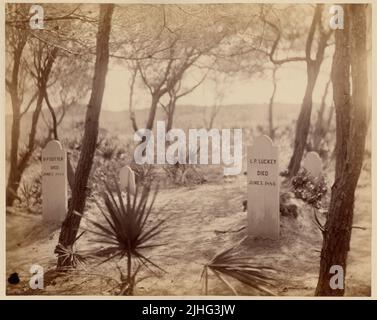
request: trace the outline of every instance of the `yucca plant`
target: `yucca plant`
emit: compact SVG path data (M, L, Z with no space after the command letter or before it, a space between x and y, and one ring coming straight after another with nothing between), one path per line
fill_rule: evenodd
M32 197L33 197L32 190L32 185L26 181L23 181L21 184L19 189L21 194L22 199L25 201L25 207L29 209L30 209Z
M98 150L101 155L102 155L103 159L107 160L111 160L116 153L117 149L117 145L111 140L104 140L103 144L102 142Z
M228 279L231 278L236 280L249 287L268 294L271 295L275 295L268 287L274 286L274 279L268 274L277 273L275 269L251 263L253 257L247 256L242 256L238 249L239 246L244 239L236 245L228 249L222 251L214 256L210 262L204 266L201 278L204 282L205 294L208 295L208 286L209 270L236 295L239 294Z
M127 275L128 289L123 293L132 295L135 282L135 277L139 269L138 265L133 273L132 267L134 260L154 273L154 269L165 271L144 255L141 251L144 249L164 245L162 244L153 242L154 238L162 232L164 219L152 225L148 222L158 191L156 187L152 193L151 186L137 184L135 195L131 195L127 192L124 201L118 182L115 180L115 195L108 184L105 182L106 191L103 197L106 209L103 209L99 203L95 201L106 221L106 226L89 219L90 223L94 226L94 230L87 230L99 236L94 242L106 245L107 247L95 253L98 256L107 256L100 264L116 258L120 260L127 257ZM151 194L152 198L150 202L148 201Z
M151 185L156 179L156 173L155 166L149 164L145 164L141 165L135 163L131 163L131 167L132 169L135 173L135 179L137 184L144 185Z
M41 205L41 199L42 197L41 192L42 194L41 185L42 185L41 180L42 179L41 175L36 175L38 176L33 177L31 182L23 181L20 185L19 191L20 191L21 198L23 202L22 205L30 212L38 211L36 210L38 209L33 206L37 206Z
M81 267L85 269L85 264L87 260L87 259L91 256L77 250L76 245L78 241L82 236L85 232L86 231L82 231L75 239L73 245L69 248L65 247L60 243L55 247L54 253L58 255L60 257L62 257L63 261L62 265L64 266L68 265L68 267L60 267L59 270L61 271L65 271L74 270L79 267ZM71 263L66 263L68 261Z

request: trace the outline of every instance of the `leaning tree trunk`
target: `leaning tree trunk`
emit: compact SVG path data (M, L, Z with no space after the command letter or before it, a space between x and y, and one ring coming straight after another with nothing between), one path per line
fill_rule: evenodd
M95 152L98 134L99 119L104 90L109 58L109 41L111 26L111 22L114 5L100 5L100 20L97 35L95 68L91 95L86 114L85 130L82 142L82 148L75 175L71 201L66 218L63 223L59 239L59 244L55 252L58 253L58 268L70 266L70 259L64 259L63 252L58 247L62 247L66 250L71 251L77 235L81 219L75 212L82 214L84 210L86 199L87 185Z
M319 71L319 67L315 66L316 63L312 61L308 61L307 74L308 81L306 89L304 98L301 106L301 110L298 118L296 127L294 147L294 151L289 163L288 170L288 176L292 177L296 175L300 168L300 164L306 147L308 134L309 134L310 123L312 108L312 97L316 81Z
M365 4L358 5L344 5L345 18L344 23L344 30L336 30L335 35L335 49L332 74L334 103L336 110L337 139L336 144L336 164L335 181L332 188L330 207L323 235L324 239L321 255L320 270L316 291L316 295L323 296L344 296L344 287L331 288L330 279L335 275L330 273L330 268L335 265L342 267L343 271L343 284L346 273L346 266L351 237L355 191L361 170L363 159L367 129L368 82L367 69L366 32L366 23ZM350 71L352 67L352 96L351 98Z

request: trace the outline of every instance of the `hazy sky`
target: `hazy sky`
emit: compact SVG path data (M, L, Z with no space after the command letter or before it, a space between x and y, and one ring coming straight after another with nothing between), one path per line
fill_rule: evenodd
M224 97L222 104L241 104L268 103L270 98L273 87L271 76L271 71L267 71L264 78L234 79L233 78L224 85L220 85L219 89L223 91ZM286 103L301 104L306 85L306 65L304 62L288 63L280 68L277 74L278 83L275 99L275 103ZM103 110L122 111L128 110L129 88L129 72L126 68L119 65L110 63L106 83L103 105ZM190 94L179 100L179 104L191 104L201 106L210 106L214 103L216 93L214 81L209 79L205 81ZM329 57L323 62L314 92L313 101L316 103L320 102L326 84L329 78L329 74L331 66L331 60ZM143 109L149 107L150 99L149 92L140 84L135 88L134 103L134 109ZM200 78L200 74L190 71L190 75L186 81L196 83ZM10 99L8 94L6 113L11 113ZM328 96L328 102L332 100L331 89ZM89 98L89 96L81 102L86 104Z
M239 104L268 103L270 98L273 87L271 76L271 71L267 71L264 78L235 79L218 88L224 93L223 104ZM304 95L306 84L306 65L303 61L298 63L289 63L280 68L277 74L278 83L275 101L281 103L292 103L297 104L301 103ZM118 65L110 65L106 85L103 108L107 110L112 110L117 111L124 110L128 110L129 88L129 82L128 71ZM200 106L210 106L214 103L216 91L214 82L210 80L206 80L190 94L179 100L179 104L192 104ZM329 73L331 65L331 59L327 59L323 62L316 86L313 98L314 102L320 102L326 84L329 78ZM134 109L142 109L149 106L149 93L139 84L135 90L134 103ZM197 82L201 75L191 71L189 80ZM331 101L331 89L327 100Z

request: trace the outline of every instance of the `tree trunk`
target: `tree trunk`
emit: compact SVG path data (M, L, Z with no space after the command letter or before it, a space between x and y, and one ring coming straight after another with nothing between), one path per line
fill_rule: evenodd
M68 250L72 250L72 247L75 242L81 219L81 216L76 215L75 211L81 214L83 213L85 206L87 189L87 185L95 152L98 134L99 119L104 90L109 58L109 41L111 26L111 21L114 5L109 4L107 5L100 5L100 20L97 35L95 68L92 86L92 91L86 114L85 130L82 142L82 149L75 173L74 184L71 202L69 206L67 216L63 223L59 239L59 244ZM58 255L58 268L66 267L70 266L70 261L62 256L61 252L57 251Z
M319 66L317 69L312 61L308 62L307 73L308 82L307 85L304 98L301 106L301 110L297 122L295 136L294 151L289 163L288 170L288 176L292 177L296 175L300 168L300 164L305 150L310 126L310 121L312 109L312 96L319 70Z
M17 197L17 192L22 175L28 165L28 163L36 147L36 138L38 122L42 108L48 81L52 68L57 56L58 48L55 46L49 54L45 69L41 69L42 75L37 79L38 83L38 92L36 106L32 116L32 121L29 136L28 144L22 155L18 156L18 141L20 133L20 104L17 108L16 113L13 118L18 120L12 126L12 144L17 145L16 162L17 169L13 168L14 171L8 176L13 180L7 182L11 187L9 203L13 203L15 197ZM15 156L12 152L15 152L14 149L11 153L11 157ZM13 158L10 163L14 164ZM13 133L13 128L14 126L15 133Z
M156 95L152 95L152 99L151 106L148 119L146 125L146 129L152 130L157 109L159 98L160 100L160 96Z
M19 74L23 49L26 44L26 36L21 35L19 40L14 49L13 56L13 61L12 78L8 87L10 94L13 114L12 117L11 142L10 157L10 168L6 191L6 205L11 207L16 198L20 179L20 175L18 169L18 159L19 145L20 129L21 113L20 115L21 102L19 98L18 85L19 87Z
M333 117L334 111L334 106L332 105L329 110L328 113L326 124L325 128L328 130L330 130ZM369 120L369 115L368 118Z
M345 19L344 23L345 29L335 31L335 49L332 74L337 129L336 154L336 166L335 181L332 187L330 206L325 227L323 245L321 254L320 271L316 292L317 296L344 296L344 288L331 288L330 280L334 275L329 273L331 266L336 265L343 267L343 284L346 273L346 266L351 237L355 191L361 170L363 159L367 129L368 82L367 71L366 30L366 16L364 4L344 5ZM350 89L350 66L352 70L352 99Z
M13 115L11 134L11 139L10 162L10 168L7 185L6 192L6 206L12 206L17 196L17 192L20 180L20 176L18 170L18 152L20 132L20 108L18 100L18 95L16 98L15 94L11 93L11 97L13 109Z
M26 169L31 156L35 148L35 143L36 127L38 119L42 106L43 99L43 95L39 95L37 102L36 108L33 114L32 121L32 126L31 131L29 135L29 142L27 146L27 148L22 154L17 164L17 174L15 177L13 188L13 189L16 195L22 175L25 170Z
M176 104L176 100L175 98L171 98L169 102L168 108L167 121L166 128L166 132L168 132L172 129L174 116Z
M328 129L328 127L325 127L324 122L324 115L326 107L326 100L328 93L329 86L331 82L331 79L327 82L324 93L321 100L321 104L318 113L317 119L314 130L313 135L313 150L318 152L319 150L320 145L325 136Z
M136 121L136 117L135 113L133 109L133 98L135 82L136 82L137 69L135 68L133 72L130 85L129 104L129 115L134 132L136 132L138 131L138 127Z
M288 168L288 177L291 178L296 175L300 168L301 161L307 144L307 139L309 131L312 108L312 97L314 89L320 68L321 65L324 58L324 53L327 46L327 42L331 34L331 31L325 32L322 26L322 15L323 5L317 5L310 31L309 32L306 44L307 81L307 85L299 116L297 122L296 127L294 149ZM319 38L316 52L316 56L314 60L311 57L311 50L316 28L318 25L319 32Z
M58 135L58 124L56 115L54 110L49 99L49 97L47 91L47 87L45 90L44 100L45 98L46 103L51 115L52 121L52 127L51 131L55 140L59 140Z
M277 84L276 75L277 67L275 66L273 70L272 78L273 82L273 90L270 98L269 105L268 114L269 130L269 134L271 139L274 140L275 138L275 130L273 122L273 110L275 94L276 94Z

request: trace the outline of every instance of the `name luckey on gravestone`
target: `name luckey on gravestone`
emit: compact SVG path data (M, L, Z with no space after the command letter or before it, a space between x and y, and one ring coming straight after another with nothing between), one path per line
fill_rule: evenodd
M247 157L247 170L248 210L248 232L249 236L273 239L278 239L280 226L279 199L279 180L278 157L278 147L274 146L272 141L268 136L264 135L255 139L253 146L248 148Z
M42 152L42 202L43 220L48 221L60 222L64 220L67 210L67 155L60 142L56 140L50 140Z

